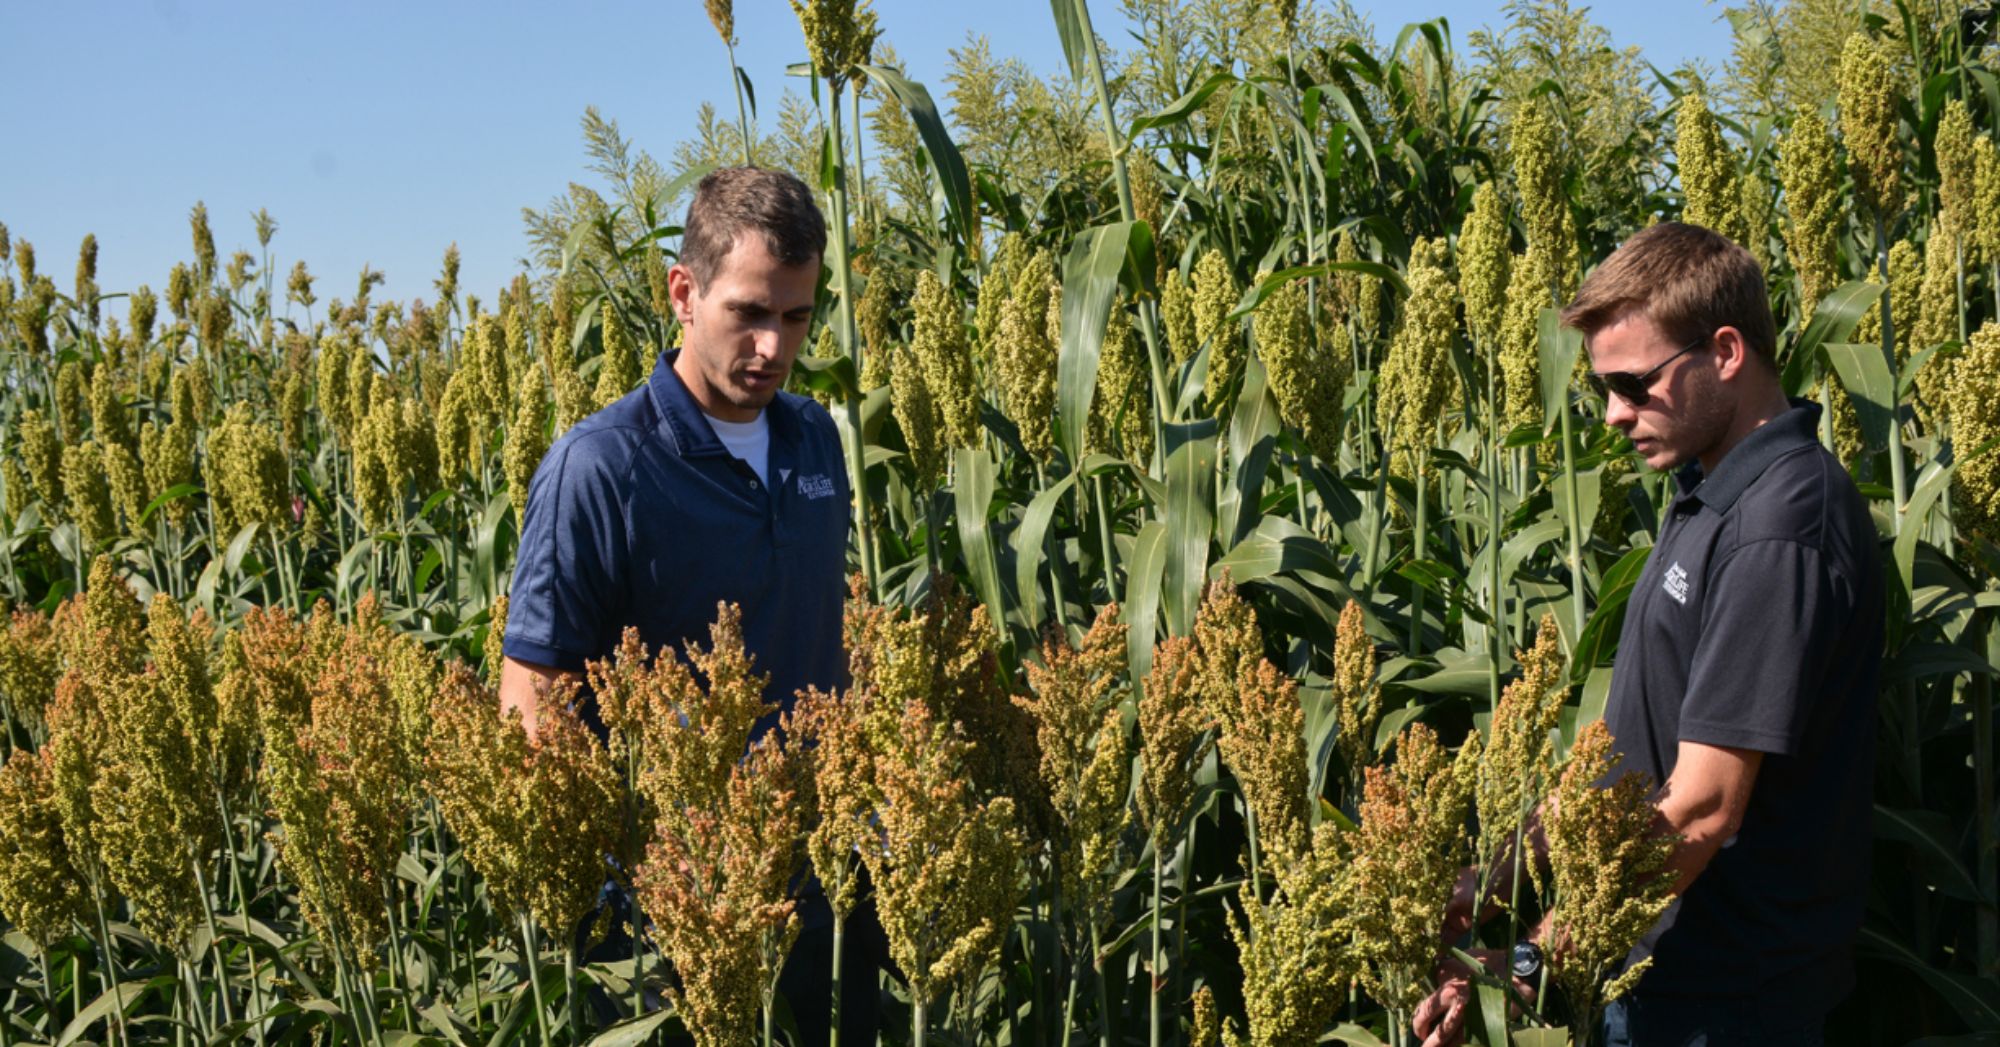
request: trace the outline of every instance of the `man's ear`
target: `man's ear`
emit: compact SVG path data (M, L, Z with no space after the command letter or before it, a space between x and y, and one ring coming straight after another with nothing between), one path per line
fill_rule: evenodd
M676 263L669 268L667 276L669 301L679 323L686 327L692 319L693 301L699 292L692 273L684 264Z
M1725 381L1733 381L1750 369L1760 365L1754 358L1758 353L1750 346L1740 330L1732 326L1723 326L1716 330L1711 351L1717 354L1718 375Z

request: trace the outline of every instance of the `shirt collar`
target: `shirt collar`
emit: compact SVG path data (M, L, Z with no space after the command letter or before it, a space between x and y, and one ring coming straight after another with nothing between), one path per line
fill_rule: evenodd
M719 456L729 454L674 368L674 363L681 350L677 347L663 351L658 357L648 383L649 394L661 420L661 427L683 457ZM764 410L773 437L789 442L794 440L798 432L795 408L787 399L787 394L780 392Z
M1753 430L1723 457L1713 474L1705 476L1698 461L1689 462L1676 474L1682 498L1695 498L1719 512L1727 512L1746 489L1776 460L1798 449L1818 443L1816 430L1822 407L1813 401L1791 398L1791 409Z

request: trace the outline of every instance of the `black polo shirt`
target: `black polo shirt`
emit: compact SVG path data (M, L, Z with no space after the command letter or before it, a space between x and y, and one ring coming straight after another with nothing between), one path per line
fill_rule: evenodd
M1884 615L1879 541L1867 506L1842 466L1815 438L1819 406L1795 399L1792 409L1746 436L1707 477L1692 463L1677 475L1679 490L1628 605L1605 716L1626 769L1644 771L1663 784L1674 769L1681 740L1764 752L1743 825L1631 955L1654 959L1636 990L1646 997L1756 998L1776 1013L1823 1014L1852 986L1850 946L1862 919L1870 854L1875 711Z
M844 686L846 665L842 639L846 539L849 513L848 482L838 434L830 415L813 400L782 392L765 408L770 430L768 484L726 449L672 367L676 350L661 354L647 383L563 433L542 460L531 484L511 593L504 653L518 660L575 672L615 651L625 626L636 626L649 649L683 652L689 640L707 646L720 600L741 605L744 640L758 672L770 674L766 697L788 707L799 688Z

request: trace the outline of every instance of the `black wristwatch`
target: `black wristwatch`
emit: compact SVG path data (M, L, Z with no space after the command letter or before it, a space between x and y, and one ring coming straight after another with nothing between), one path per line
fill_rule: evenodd
M1511 955L1511 972L1516 978L1526 981L1533 979L1541 972L1543 961L1542 951L1533 941L1521 940L1514 945Z

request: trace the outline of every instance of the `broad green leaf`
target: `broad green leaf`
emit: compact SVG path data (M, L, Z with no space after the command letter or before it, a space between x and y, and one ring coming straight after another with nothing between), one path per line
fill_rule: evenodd
M128 1013L132 1004L156 989L173 987L179 984L177 979L167 974L148 979L127 981L111 987L82 1008L62 1030L54 1042L54 1047L68 1047L85 1034L93 1025L112 1020L114 1009Z
M1351 272L1363 274L1390 285L1402 296L1407 296L1410 289L1400 273L1385 265L1373 261L1357 260L1353 261L1335 261L1287 268L1273 272L1247 288L1229 315L1229 319L1238 319L1253 312L1273 293L1286 284L1296 280L1326 276L1339 272Z
M1090 75L1089 49L1094 48L1094 43L1079 16L1077 5L1084 0L1051 0L1052 11L1072 81L1079 83L1086 82Z
M664 1029L681 1027L682 1022L671 1009L663 1008L648 1014L622 1021L605 1029L588 1042L588 1047L637 1047L654 1042L657 1035Z
M1266 371L1261 361L1253 355L1246 362L1244 376L1230 421L1229 448L1232 466L1229 484L1220 497L1218 534L1225 545L1233 545L1258 524L1258 506L1281 425L1275 399L1268 391Z
M202 487L191 483L183 483L172 486L155 497L143 509L140 520L141 525L147 522L156 510L169 503L202 492Z
M1182 123L1201 110L1211 95L1220 87L1237 81L1228 71L1218 71L1211 74L1199 85L1164 107L1132 121L1127 133L1132 139L1147 130ZM1060 9L1065 0L1051 0Z
M1953 1007L1971 1028L1991 1031L2000 1030L2000 988L1990 981L1940 970L1902 944L1889 938L1873 926L1863 926L1857 937L1857 944L1863 952L1874 953L1914 972Z
M1543 400L1543 435L1551 432L1560 420L1560 413L1568 410L1570 384L1577 359L1582 350L1582 333L1562 324L1557 309L1546 308L1540 311L1538 322L1539 370L1538 374Z
M1096 390L1098 363L1109 312L1119 302L1120 273L1128 267L1128 254L1150 254L1151 230L1141 222L1119 222L1088 229L1078 235L1064 261L1061 310L1061 345L1058 360L1058 401L1061 443L1070 462L1079 462L1092 399Z
M1956 846L1945 838L1952 830L1946 815L1936 810L1904 810L1875 803L1873 824L1875 839L1896 841L1914 847L1920 860L1919 867L1933 874L1936 888L1954 897L1975 902L1986 901L1990 898L1959 859Z
M1589 678L1596 667L1607 663L1622 629L1627 603L1652 551L1651 545L1627 551L1603 576L1597 602L1572 657L1569 676L1572 683L1579 683Z
M1855 407L1859 424L1870 450L1879 451L1889 446L1889 429L1897 407L1893 376L1879 346L1840 342L1824 344L1824 350Z
M964 160L953 141L927 89L922 85L909 80L893 69L876 65L862 65L861 70L887 90L902 104L917 127L946 200L947 210L963 242L970 244L976 241L978 216L974 208L971 183Z
M1158 611L1167 551L1168 531L1164 524L1152 520L1141 527L1127 565L1127 594L1123 612L1128 628L1128 659L1133 687L1143 695L1144 678L1149 673L1158 632Z
M1072 472L1036 494L1030 502L1014 535L1018 616L1020 623L1031 635L1039 632L1044 612L1041 603L1040 570L1046 559L1047 535L1061 498L1073 484L1079 474Z
M956 451L956 478L953 489L960 545L973 585L1002 641L1006 639L1004 632L1006 610L988 517L996 484L995 463L983 447Z
M828 358L800 356L795 360L793 375L805 389L830 395L839 400L864 394L852 362L846 355Z
M1801 395L1808 386L1814 364L1824 343L1846 341L1863 315L1880 297L1883 286L1864 280L1856 280L1845 284L1824 296L1815 307L1812 318L1794 345L1784 367L1782 383L1788 395Z
M1186 423L1170 423L1164 426L1168 496L1164 514L1169 532L1168 551L1165 569L1165 595L1169 633L1188 636L1201 598L1213 522L1215 466L1218 422L1213 418Z

